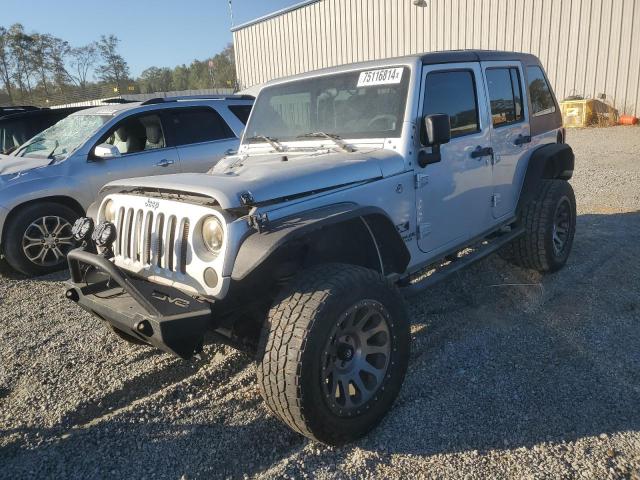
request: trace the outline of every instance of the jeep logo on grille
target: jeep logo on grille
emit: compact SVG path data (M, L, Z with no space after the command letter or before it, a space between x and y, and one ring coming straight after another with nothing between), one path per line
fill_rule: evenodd
M159 201L150 199L147 199L145 203L145 207L148 208L155 210L157 210L159 207Z
M184 299L180 298L173 298L169 296L156 291L153 291L151 294L152 297L159 300L168 302L169 303L182 308L189 308L190 302Z

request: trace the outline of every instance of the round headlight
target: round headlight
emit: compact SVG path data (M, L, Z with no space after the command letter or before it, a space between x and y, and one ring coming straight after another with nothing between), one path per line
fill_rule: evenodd
M224 232L222 224L218 218L213 216L209 216L204 221L202 225L202 238L204 243L208 250L215 254L219 253L223 243L224 236Z
M104 211L104 217L105 221L113 223L114 221L115 223L116 215L116 210L115 205L113 201L109 199L106 203L105 202L103 213Z

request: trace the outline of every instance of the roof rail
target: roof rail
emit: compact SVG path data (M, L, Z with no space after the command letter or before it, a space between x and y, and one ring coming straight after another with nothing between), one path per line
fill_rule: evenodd
M208 99L215 100L255 100L254 96L244 94L238 95L230 94L232 95L190 95L166 97L158 97L152 98L141 103L141 105L149 105L162 103L175 102L183 100L204 100Z

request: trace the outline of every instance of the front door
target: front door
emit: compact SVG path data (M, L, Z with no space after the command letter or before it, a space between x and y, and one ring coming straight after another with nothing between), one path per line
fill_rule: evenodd
M421 97L422 110L419 114L419 119L429 114L444 113L449 115L451 126L451 141L441 146L441 161L422 168L416 166L417 179L416 186L418 245L422 251L435 255L480 234L487 229L491 219L492 171L490 155L478 155L477 151L491 147L490 138L489 117L481 69L478 63L455 64L426 66L423 71Z
M82 175L91 183L96 194L102 186L112 181L127 178L175 173L179 172L179 160L176 147L167 146L165 135L165 128L161 120L161 116L155 113L127 117L119 122L95 144L107 143L117 146L121 156L109 159L90 158L86 165L86 170Z
M520 184L517 179L522 178L526 168L525 157L531 139L527 104L523 100L523 72L519 62L495 62L482 62L482 67L484 71L491 112L491 138L494 151L492 209L494 218L499 219L513 213L516 207Z

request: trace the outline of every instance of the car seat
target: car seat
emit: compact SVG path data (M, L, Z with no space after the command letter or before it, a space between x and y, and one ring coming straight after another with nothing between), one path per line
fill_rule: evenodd
M138 152L144 150L144 134L141 134L141 126L138 120L135 122L130 122L116 129L114 133L114 140L113 145L117 147L121 154L125 154Z

